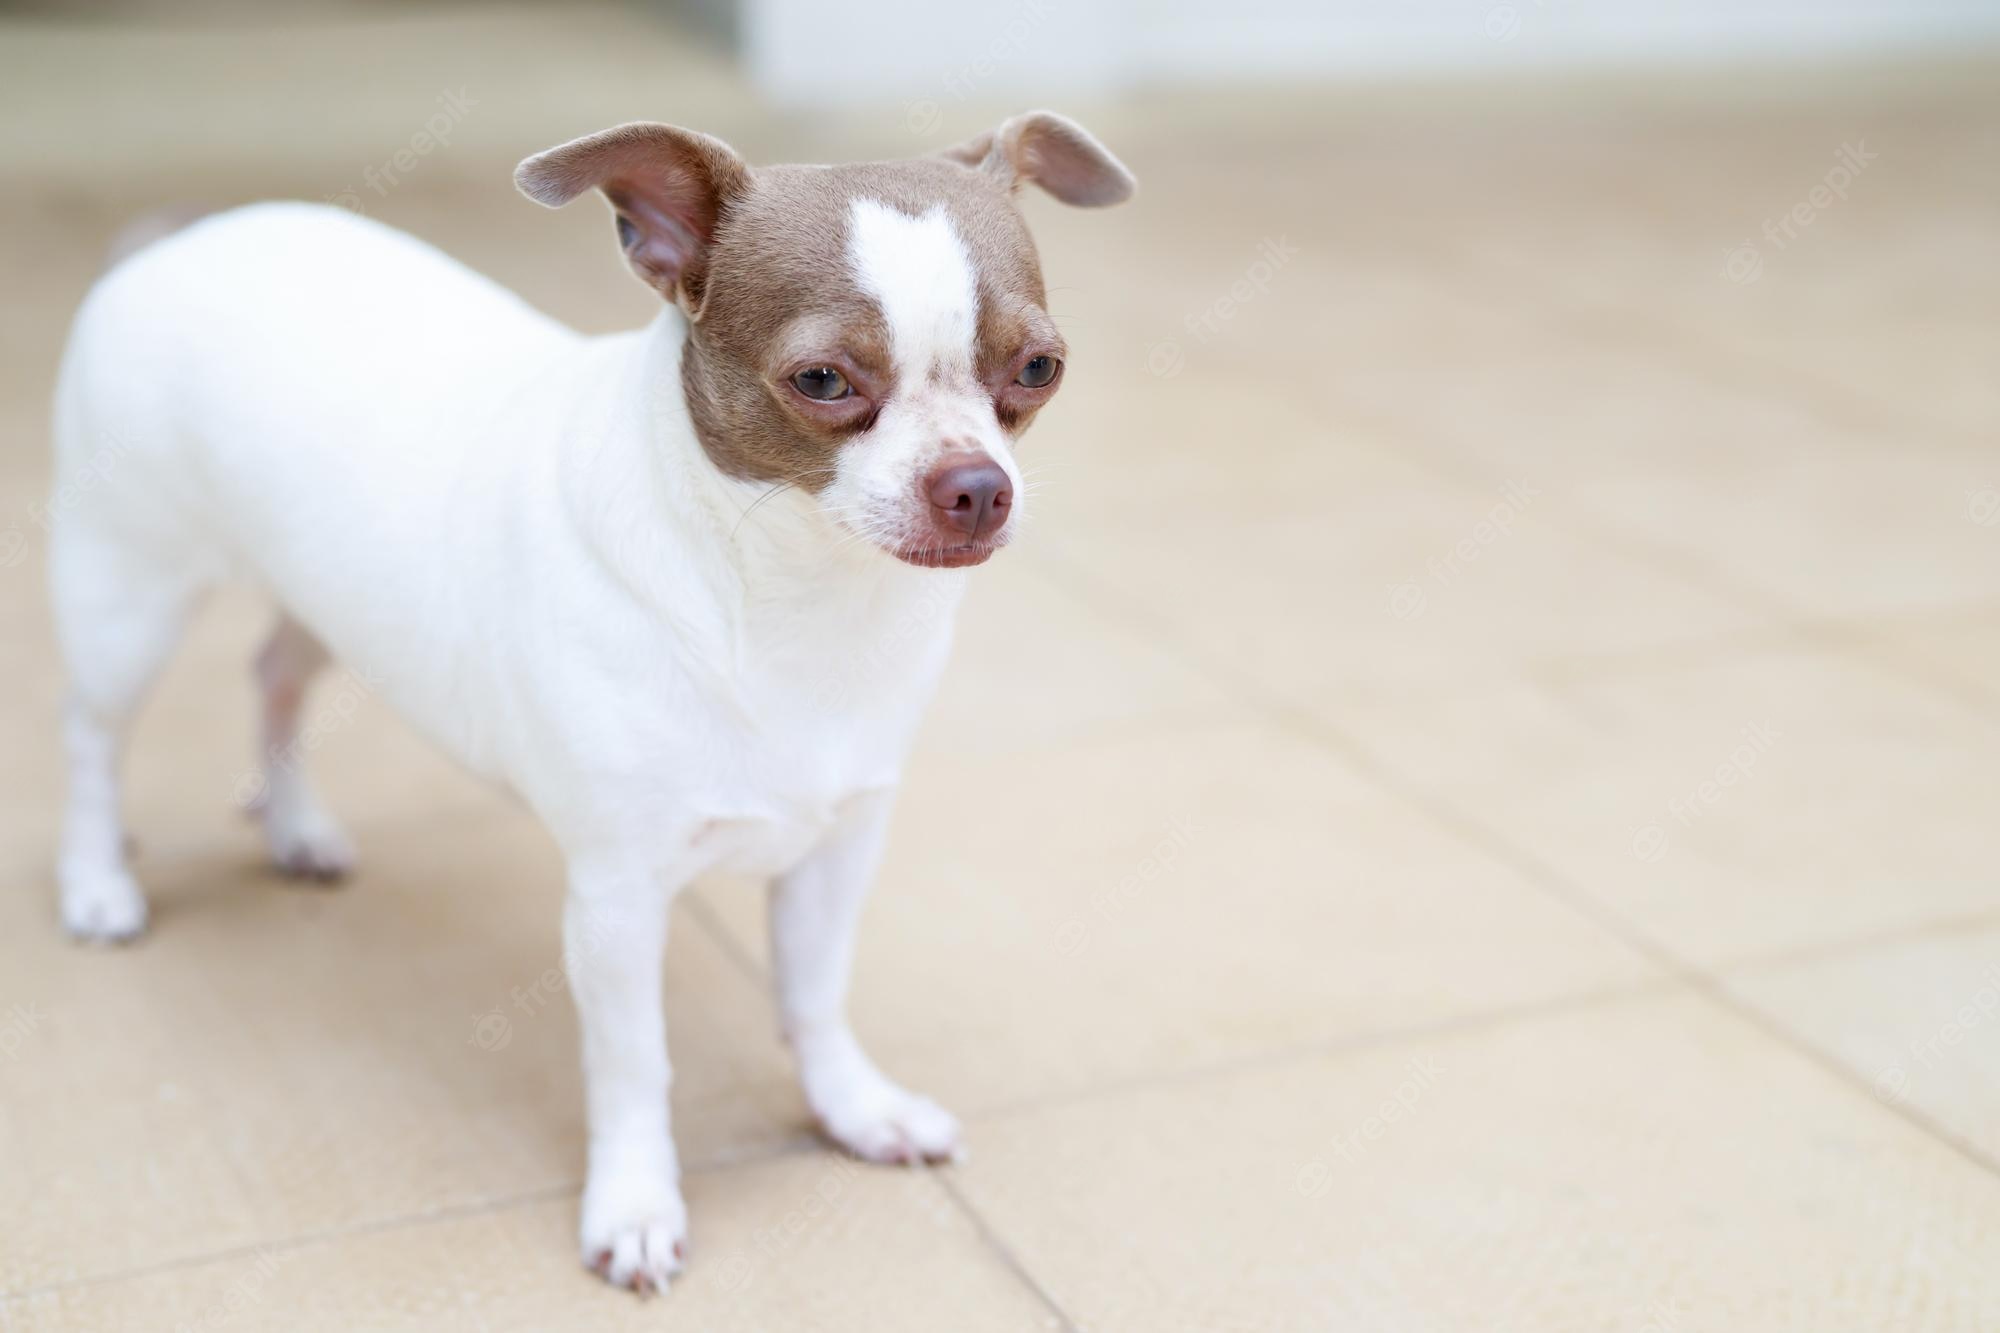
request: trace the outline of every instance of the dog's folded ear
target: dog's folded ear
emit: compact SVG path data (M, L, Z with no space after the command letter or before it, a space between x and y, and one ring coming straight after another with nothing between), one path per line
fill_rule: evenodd
M1071 120L1048 111L1033 111L1010 118L998 127L939 154L989 175L1010 191L1024 182L1034 183L1059 200L1072 205L1094 207L1121 203L1131 197L1137 185L1132 173L1090 133Z
M519 189L534 201L557 208L592 187L602 190L615 212L620 245L635 273L669 300L678 299L691 315L699 312L708 251L726 207L749 186L750 168L730 146L711 136L659 123L634 121L547 150L520 163L513 177Z

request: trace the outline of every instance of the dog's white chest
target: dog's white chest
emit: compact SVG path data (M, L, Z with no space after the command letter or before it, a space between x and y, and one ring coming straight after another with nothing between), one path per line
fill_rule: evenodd
M676 747L675 763L684 765L690 753L704 757L703 772L683 790L692 816L683 845L698 874L710 870L753 876L777 875L799 863L849 816L858 801L895 788L914 732L943 663L950 607L924 607L922 634L912 634L885 658L877 650L896 636L876 625L848 623L846 636L811 642L808 670L794 657L767 656L771 671L752 671L731 702L703 718L703 743ZM684 717L678 726L663 718L663 728L687 736Z

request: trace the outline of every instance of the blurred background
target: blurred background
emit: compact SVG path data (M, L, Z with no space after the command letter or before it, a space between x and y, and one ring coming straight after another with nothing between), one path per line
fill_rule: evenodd
M2000 1326L2000 824L2000 5L1988 0L1516 0L804 4L106 3L0 5L0 1138L0 1328L499 1328L1261 1330L1988 1330ZM314 761L365 862L339 893L278 884L233 805L253 749L247 664L269 612L248 590L216 599L163 682L133 747L128 811L155 914L149 940L114 954L65 946L53 911L60 682L43 595L49 397L68 322L119 229L151 209L304 197L407 228L591 332L651 318L594 201L551 214L514 194L513 163L546 146L631 118L709 131L759 162L906 156L941 149L1035 104L1078 118L1134 167L1140 198L1102 214L1024 198L1073 360L1064 393L1023 446L1041 489L1029 538L974 578L948 683L921 740L857 969L856 1024L888 1071L962 1114L972 1161L929 1174L856 1168L816 1142L773 1035L756 886L703 882L678 910L667 984L694 1264L666 1300L643 1306L577 1271L571 1238L584 1146L573 1031L557 943L558 861L532 820L434 757L351 677L320 686ZM950 834L974 807L999 835L969 859Z

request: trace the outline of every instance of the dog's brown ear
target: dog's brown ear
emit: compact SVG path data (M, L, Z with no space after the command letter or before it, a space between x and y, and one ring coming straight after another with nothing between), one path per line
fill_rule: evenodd
M730 146L713 137L660 123L633 122L574 140L526 159L516 168L515 183L530 199L557 208L594 186L602 191L615 211L620 245L635 273L669 300L679 299L691 315L699 312L707 255L727 206L749 186L750 169Z
M1131 197L1137 185L1132 173L1090 133L1069 119L1048 111L1033 111L1010 118L998 127L945 151L940 155L990 175L1010 191L1030 181L1064 203L1081 206L1103 206L1121 203Z

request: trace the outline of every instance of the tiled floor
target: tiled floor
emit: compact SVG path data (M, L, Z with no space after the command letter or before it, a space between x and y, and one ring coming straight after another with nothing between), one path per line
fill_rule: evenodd
M66 319L120 221L164 200L351 194L589 328L643 316L590 209L552 216L512 198L506 170L526 150L635 114L697 123L764 157L899 154L934 146L896 114L789 120L756 110L726 68L634 19L474 10L446 18L166 35L14 24L0 32L0 290L0 1301L0 1329L953 1329L1495 1331L1995 1330L2000 1320L2000 402L2000 64L1630 83L1077 105L1143 178L1139 205L1101 216L1030 203L1074 359L1074 380L1026 449L1043 489L1034 539L977 578L953 670L919 750L862 951L855 1013L887 1067L964 1115L971 1162L931 1174L861 1168L817 1146L773 1035L755 886L704 883L678 912L667 986L695 1262L667 1299L645 1305L588 1279L570 1250L582 1141L573 1020L557 966L554 852L516 809L453 772L368 699L318 756L367 862L347 889L304 893L270 879L228 801L251 744L244 666L264 613L247 593L214 605L161 689L133 753L131 813L156 928L135 950L90 953L61 943L50 889L58 681L41 592L46 396ZM380 197L356 183L405 143L446 87L473 101L454 141ZM1778 247L1762 228L1807 198L1845 143L1874 154L1849 190ZM998 836L968 860L944 834L971 801ZM1000 108L951 104L947 131L972 131Z

